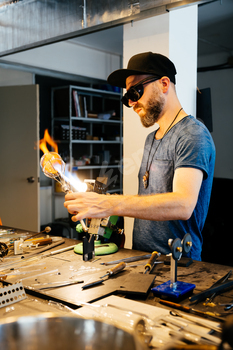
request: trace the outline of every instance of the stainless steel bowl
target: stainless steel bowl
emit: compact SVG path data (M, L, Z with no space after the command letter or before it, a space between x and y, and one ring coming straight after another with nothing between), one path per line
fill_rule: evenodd
M115 350L141 350L142 348L133 335L112 325L97 321L69 316L56 316L53 314L44 314L40 316L32 316L20 317L16 319L10 318L0 321L0 350L49 350L74 350L104 350L108 349Z

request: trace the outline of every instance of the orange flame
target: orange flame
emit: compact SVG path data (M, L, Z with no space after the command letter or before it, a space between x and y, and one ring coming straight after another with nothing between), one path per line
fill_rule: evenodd
M2 221L0 217L0 226L2 226Z
M48 144L54 149L54 152L58 153L58 147L56 143L49 134L48 129L46 129L44 133L44 138L40 140L39 145L40 149L44 152L42 153L48 153L49 151L47 147L47 143Z
M42 163L43 171L47 171L46 172L51 174L52 172L53 174L57 173L57 172L50 163L50 160L56 158L57 158L59 162L60 158L60 157L58 154L58 147L56 143L49 134L48 129L47 128L44 133L44 138L40 140L39 145L40 149L43 151L44 155L41 159ZM54 152L50 152L47 146L47 144L51 146L54 150Z

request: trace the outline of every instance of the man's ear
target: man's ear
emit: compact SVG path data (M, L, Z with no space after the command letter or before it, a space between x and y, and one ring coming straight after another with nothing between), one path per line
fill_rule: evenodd
M163 93L166 93L168 90L170 86L170 79L167 77L165 76L161 78L160 81L162 85L162 89Z

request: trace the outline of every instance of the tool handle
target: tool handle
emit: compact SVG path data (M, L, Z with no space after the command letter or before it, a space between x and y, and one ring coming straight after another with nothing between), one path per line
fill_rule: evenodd
M160 299L160 301L159 302L164 305L177 309L187 312L190 312L191 311L190 307L189 307L179 304L165 300Z
M0 281L2 281L6 280L7 276L6 274L0 274Z
M108 273L109 275L110 276L117 273L121 271L126 267L126 263L124 262L120 262L120 263L116 265L116 266L112 268L107 271L107 275Z
M152 268L155 261L160 255L161 254L156 251L154 251L151 255L151 256L146 265L145 264L145 268L147 271L151 271Z
M39 243L38 244L38 246L40 246L50 244L52 243L52 238L44 238L46 239L39 240L34 242L33 240L34 245L35 244Z
M182 345L176 344L178 345L174 345L173 349L176 350L218 350L219 348L218 346L210 344L186 344Z

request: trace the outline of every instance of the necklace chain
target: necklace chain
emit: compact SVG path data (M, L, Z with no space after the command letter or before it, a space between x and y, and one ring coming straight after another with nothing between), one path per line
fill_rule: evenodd
M146 170L145 174L143 177L143 183L145 190L148 186L149 180L149 170L150 168L155 155L163 139L170 129L175 121L182 110L184 108L180 108L180 109L171 123L166 130L164 134L160 140L160 141L157 146L151 158L150 164L149 162L150 156L154 142L155 138L155 135L157 130L155 131L153 139L151 145L147 161ZM149 163L149 167L148 165Z

